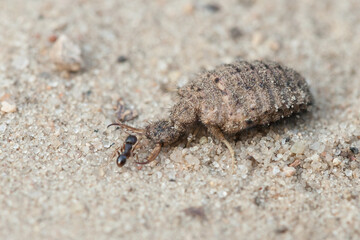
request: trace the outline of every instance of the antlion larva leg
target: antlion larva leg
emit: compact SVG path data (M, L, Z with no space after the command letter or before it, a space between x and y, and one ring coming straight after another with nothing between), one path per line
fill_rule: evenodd
M155 160L156 158L159 154L161 150L162 146L162 144L161 143L157 143L155 147L148 157L147 156L147 160L144 162L138 162L136 161L137 164L143 164L141 165L147 164Z
M110 124L106 127L109 128L111 126L119 126L128 130L134 133L143 134L145 134L145 130L144 129L136 128L132 127L122 123L113 123L111 124Z
M235 157L235 153L230 143L228 142L219 128L215 126L208 126L208 128L212 135L213 135L226 145L230 153L232 161L232 169L233 173L235 169L235 164L236 160Z
M200 127L197 127L190 138L188 140L186 144L186 148L189 148L191 143L197 136L200 130Z

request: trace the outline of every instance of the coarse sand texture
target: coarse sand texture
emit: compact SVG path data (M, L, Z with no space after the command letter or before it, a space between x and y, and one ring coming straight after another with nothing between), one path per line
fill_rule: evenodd
M358 66L360 62L360 0L339 1L235 0L212 1L200 0L147 1L45 0L1 0L0 8L0 239L243 239L360 239L360 71ZM142 145L137 147L132 139L124 144L131 131L108 125L122 119L124 124L141 129L157 121L174 117L172 107L178 104L177 90L188 85L202 73L215 70L222 64L233 64L238 58L252 63L256 60L277 62L298 72L308 84L313 103L308 112L296 113L267 126L257 126L253 119L244 118L241 122L252 127L236 133L223 131L235 157L233 172L231 154L226 145L204 127L196 131L191 125L185 126L189 134L170 145L164 145L155 160L145 166L135 163L145 161L157 143L135 133ZM223 130L241 126L226 118ZM233 99L224 94L215 99L231 104ZM126 165L117 167L117 152L124 154L119 163L126 159ZM305 96L303 105L294 102L300 111L310 100ZM212 110L215 105L203 103L195 105ZM279 102L286 93L277 90ZM268 91L263 91L259 98L267 98ZM223 79L211 85L221 87Z

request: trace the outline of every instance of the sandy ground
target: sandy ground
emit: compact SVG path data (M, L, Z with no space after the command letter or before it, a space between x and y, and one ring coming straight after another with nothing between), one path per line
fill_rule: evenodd
M360 43L360 2L356 0L339 1L225 0L218 3L205 1L145 1L88 0L39 1L2 0L0 6L0 101L16 105L15 112L0 112L0 239L201 239L360 239L359 163L360 155L354 153L360 146ZM166 118L170 107L176 100L176 90L202 69L210 69L219 64L232 62L237 57L250 60L267 58L281 62L298 70L308 80L316 102L312 112L290 118L268 127L252 129L229 139L237 154L236 173L231 175L229 154L226 147L203 131L187 149L184 141L172 147L165 148L155 162L139 170L131 159L124 168L118 168L112 156L115 148L121 145L128 133L105 127L115 120L116 101L122 97L127 105L137 110L139 117L127 123L139 127L145 126L148 120ZM64 33L81 46L85 63L84 71L68 74L55 70L48 53L53 44L51 39ZM138 155L143 158L152 147L149 143ZM117 62L118 56L126 56L129 60L122 63Z

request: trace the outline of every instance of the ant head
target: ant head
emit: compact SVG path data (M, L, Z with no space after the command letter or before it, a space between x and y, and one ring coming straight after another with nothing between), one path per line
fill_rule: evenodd
M127 158L124 154L120 154L117 159L116 162L119 168L120 167L121 167L125 165Z

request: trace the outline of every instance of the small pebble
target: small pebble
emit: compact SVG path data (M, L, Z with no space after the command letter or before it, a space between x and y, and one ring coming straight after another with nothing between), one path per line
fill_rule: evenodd
M118 63L123 63L128 61L128 58L125 56L122 55L118 57L117 60Z
M52 43L56 42L57 38L57 36L55 35L51 35L48 37L48 41Z
M238 165L238 171L243 179L247 178L248 170L248 168L244 165L240 164L242 165Z
M263 34L259 32L255 32L252 37L252 43L253 47L257 47L258 46L263 42L264 38Z
M50 51L50 57L58 69L59 70L63 70L73 72L79 71L83 66L84 65L83 61L81 57L81 50L79 46L77 45L72 41L65 35L61 35L54 44L51 50Z
M129 179L131 176L132 175L128 172L125 172L123 175L124 180L125 179Z
M0 132L3 133L4 133L7 127L8 126L4 123L3 122L0 126Z
M20 56L18 56L14 58L12 62L12 66L17 69L19 70L23 70L28 67L29 63L29 61L26 57Z
M16 105L7 101L2 101L1 106L2 104L1 108L1 112L2 111L6 113L10 113L15 112L17 108L16 109Z
M194 4L189 3L187 4L183 7L183 10L186 15L187 14L192 14L194 12L195 8Z
M315 152L322 153L325 149L325 145L324 145L319 142L316 142L312 144L312 146L311 144L309 148L312 150L317 151Z
M286 177L290 177L294 175L296 173L296 169L293 167L287 167L287 166L283 168L283 171Z
M280 48L280 43L277 41L273 40L269 40L267 43L270 49L274 51L278 51Z
M175 149L170 155L170 159L173 161L178 162L182 161L182 158L183 154L182 156L182 151L178 149Z
M211 3L207 4L204 6L205 8L206 9L213 13L215 13L219 11L220 11L221 8L218 4L214 3Z
M272 173L273 171L273 175L277 175L280 171L279 167L277 166L274 167Z
M190 165L199 165L200 163L199 159L193 155L191 154L185 156L185 161Z
M104 141L103 142L103 147L106 148L106 149L111 147L112 145L112 143L110 141L106 140Z
M302 154L304 151L306 147L305 143L301 141L298 141L300 142L296 142L291 148L290 151L293 153L298 154Z
M347 177L351 177L353 173L352 170L348 169L345 170L345 174Z
M218 162L213 162L213 166L216 168L219 168L220 166Z
M204 136L200 138L199 143L202 145L207 143L208 142L208 138Z
M350 151L354 154L358 154L359 153L359 149L355 147L350 147Z
M181 73L180 71L171 71L169 74L169 76L170 80L174 81L178 81L179 77L180 79Z
M105 171L103 167L102 167L98 169L98 176L100 177L104 177L105 175Z
M224 198L228 195L227 191L220 191L218 194L218 195L220 198Z
M173 172L172 172L168 173L169 182L170 181L176 181L176 174Z
M163 173L162 175L162 173L158 171L157 173L156 171L156 175L158 179L162 178Z
M187 208L183 210L185 214L194 218L196 217L201 219L203 220L207 219L206 218L205 212L203 207L191 207Z
M241 31L238 27L232 27L229 31L230 36L233 40L237 40L238 39L243 35Z
M334 158L333 161L333 165L336 166L340 165L341 164L341 160L338 158Z

